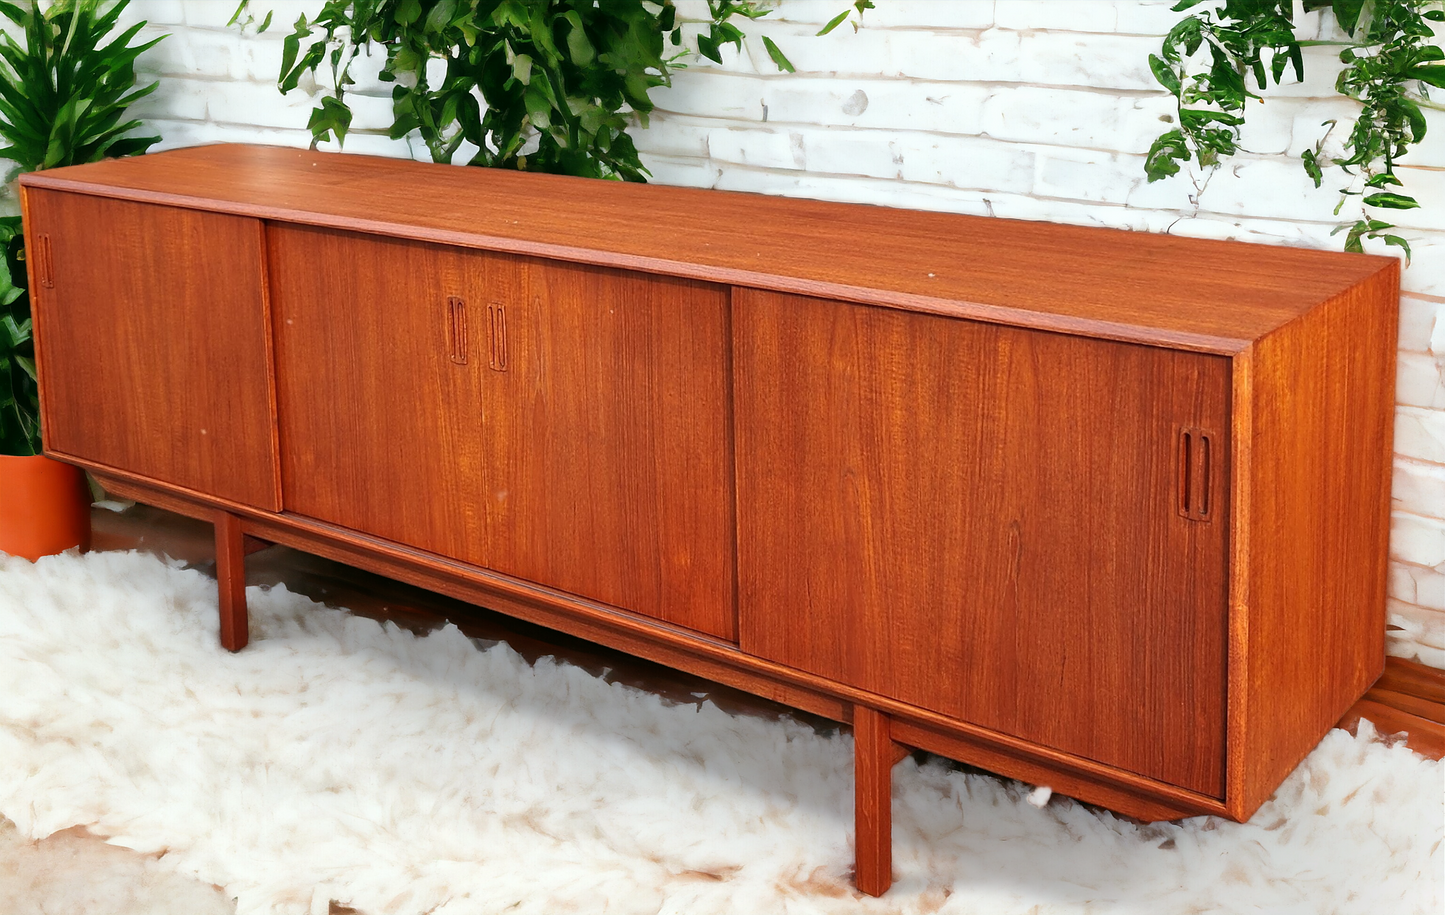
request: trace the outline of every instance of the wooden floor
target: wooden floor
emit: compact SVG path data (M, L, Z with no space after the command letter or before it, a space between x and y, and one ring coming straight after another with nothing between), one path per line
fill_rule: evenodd
M1389 735L1402 734L1408 746L1423 755L1438 760L1445 756L1445 672L1410 661L1392 657L1387 659L1385 673L1341 721L1339 726L1353 732L1361 717L1371 721L1380 733Z
M413 631L426 632L452 621L472 638L505 642L531 662L546 655L565 660L606 679L644 689L676 702L696 704L708 699L730 712L776 718L786 715L807 722L821 732L837 731L841 725L588 642L322 558L280 546L271 546L247 557L247 584L268 586L284 582L288 589L329 605L346 607L359 615L390 621ZM1445 671L1390 657L1384 675L1339 723L1352 733L1362 717L1370 720L1381 734L1398 735L1415 751L1437 760L1445 756ZM211 525L138 504L122 514L97 508L93 515L93 549L103 550L139 548L168 555L212 573L215 560Z

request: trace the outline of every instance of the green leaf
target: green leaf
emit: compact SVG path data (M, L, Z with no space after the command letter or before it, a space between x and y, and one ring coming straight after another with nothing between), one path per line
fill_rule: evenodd
M717 63L721 64L722 62L718 46L718 42L708 35L704 34L699 34L697 38L699 52L705 57L712 60Z
M551 115L552 107L546 96L539 87L543 80L528 86L524 95L526 110L532 124L539 129L544 130L551 126Z
M1416 79L1438 88L1445 88L1445 65L1415 66L1406 72L1407 78Z
M850 10L844 10L832 19L820 30L816 34L816 36L823 36L828 34L849 18Z
M529 21L532 40L537 49L541 51L549 66L555 66L561 61L562 56L553 39L551 27L546 17L546 4L533 3Z
M0 315L0 333L4 334L6 342L11 349L16 349L30 341L31 337L31 320L27 319L22 322L17 322L14 316L10 314Z
M533 63L531 56L524 54L516 54L512 60L512 76L525 86L531 82L532 63Z
M795 72L795 68L777 45L768 37L764 36L762 40L765 47L770 57L780 71L789 72Z
M399 24L405 26L414 22L422 15L422 8L419 0L400 0L397 6L395 14L395 21Z
M426 16L423 27L423 32L442 33L450 23L456 8L455 0L438 0Z
M310 36L310 27L304 14L298 18L294 26L293 32L283 40L283 53L279 73L278 81L284 84L294 68L299 51L301 39ZM283 93L288 90L282 89Z
M1413 198L1405 195L1385 192L1368 195L1363 198L1363 203L1368 206L1395 209L1408 209L1417 208L1421 205Z
M333 96L324 96L317 107L312 112L307 125L313 136L313 149L317 143L327 141L333 132L338 143L343 143L352 119L352 114L349 108Z
M1151 54L1148 59L1151 70L1157 81L1173 95L1177 98L1181 93L1181 82L1171 66L1159 56Z
M1357 26L1360 13L1366 0L1333 0L1332 7L1336 21L1347 34L1353 36Z
M574 65L585 68L591 64L596 55L592 44L586 35L581 18L575 11L567 11L562 17L570 26L566 39L569 53Z
M1400 236L1391 234L1386 234L1381 236L1387 245L1396 246L1403 249L1406 255L1407 267L1412 255L1412 251L1408 242Z
M1189 161L1191 153L1182 130L1175 129L1164 133L1154 141L1146 157L1145 168L1149 182L1154 182L1178 173L1181 168L1176 160Z
M1306 172L1313 181L1315 187L1318 188L1322 185L1322 180L1323 174L1321 165L1314 150L1305 150L1301 155L1304 167Z
M1427 130L1427 122L1418 105L1408 99L1402 98L1396 100L1396 104L1405 117L1410 127L1411 138L1414 142L1418 142L1425 137Z

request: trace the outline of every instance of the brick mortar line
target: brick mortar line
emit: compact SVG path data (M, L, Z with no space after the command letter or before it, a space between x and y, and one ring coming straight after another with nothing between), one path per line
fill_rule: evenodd
M1408 560L1391 556L1389 561L1399 565L1431 572L1435 574L1443 574L1431 566L1425 565Z
M1445 519L1420 514L1417 512L1402 508L1396 509L1392 504L1391 513L1392 517L1396 515L1404 515L1429 521L1439 523L1445 522Z

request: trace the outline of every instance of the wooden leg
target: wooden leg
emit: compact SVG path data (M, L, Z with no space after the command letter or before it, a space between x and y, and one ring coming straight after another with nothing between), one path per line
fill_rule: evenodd
M890 737L890 720L886 714L863 706L855 706L853 720L855 743L855 837L856 883L860 891L871 896L880 896L888 890L892 881L891 832L891 775L893 766L906 754Z
M223 647L233 652L241 650L248 642L248 618L245 594L245 575L244 570L245 542L240 519L231 513L218 511L214 518L216 565L219 594L220 620L220 639Z

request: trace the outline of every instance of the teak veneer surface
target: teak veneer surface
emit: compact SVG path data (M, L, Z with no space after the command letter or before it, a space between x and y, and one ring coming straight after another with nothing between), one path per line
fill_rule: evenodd
M45 253L29 263L45 445L52 451L123 466L154 479L274 510L281 507L266 291L263 225L258 219L40 190L27 191L30 250ZM209 378L225 379L223 384L204 383Z
M1341 291L1395 263L1394 259L1239 243L738 193L610 182L271 147L220 144L26 174L25 187L47 187L620 267L791 292L1223 353L1235 353Z
M1397 329L1398 273L1394 267L1337 296L1254 346L1245 359L1235 359L1235 376L1248 379L1249 403L1235 402L1235 426L1249 429L1235 455L1239 502L1250 507L1234 519L1234 601L1246 605L1249 613L1235 611L1232 624L1246 628L1233 655L1246 669L1233 697L1246 703L1233 747L1236 756L1230 778L1247 794L1240 809L1253 811L1384 670L1385 614Z
M1193 521L1177 512L1176 440L1180 424L1209 430L1216 457L1228 452L1229 364L1225 358L741 289L734 298L741 646L748 652L957 718L1222 798L1224 778L1226 474L1212 473L1209 521Z
M286 509L735 641L733 515L726 374L727 294L711 284L308 227L273 225L268 232L276 332Z

